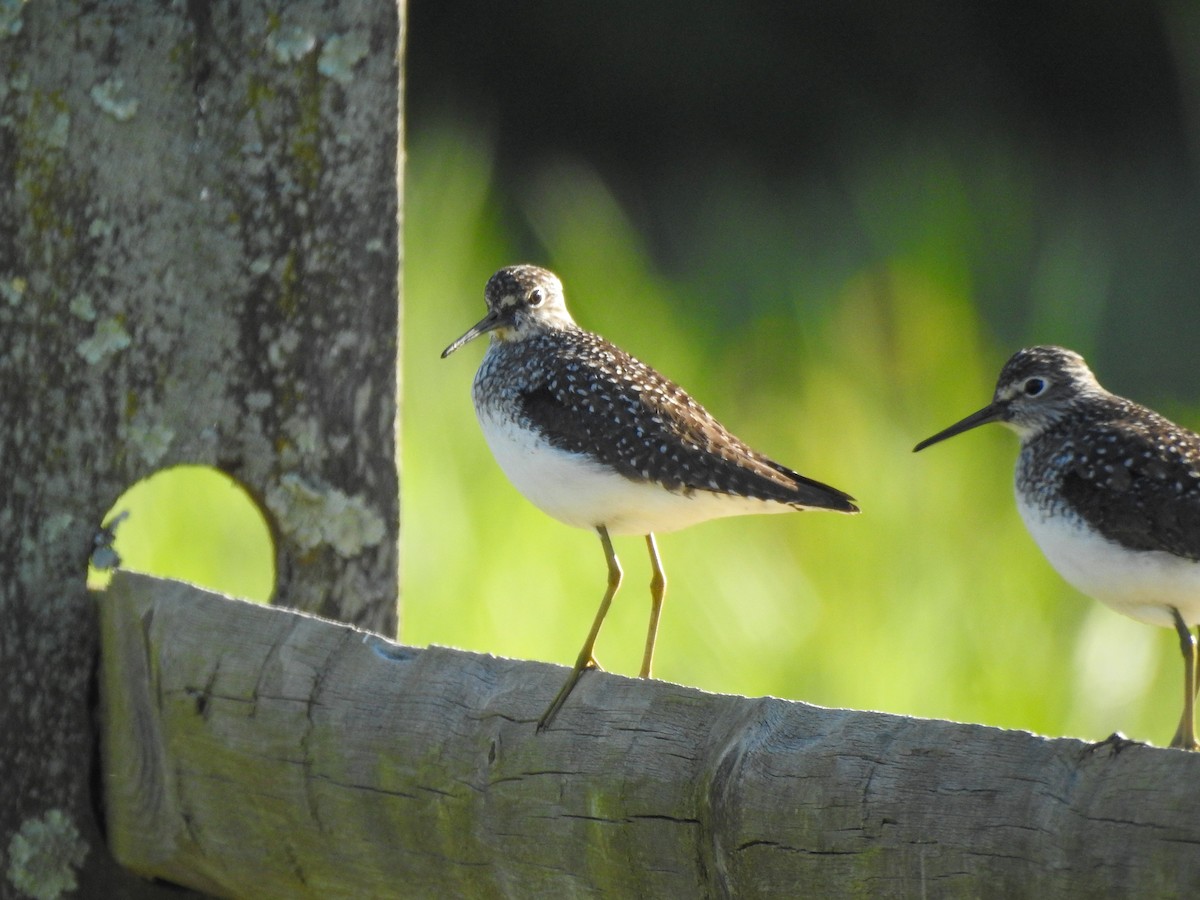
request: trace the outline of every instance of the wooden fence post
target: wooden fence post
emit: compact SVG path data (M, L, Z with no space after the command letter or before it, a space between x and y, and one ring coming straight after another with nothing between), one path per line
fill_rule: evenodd
M212 465L235 477L260 503L277 543L277 602L394 635L397 621L398 494L395 439L398 334L400 85L403 5L342 0L274 4L252 0L156 4L8 3L0 9L0 529L0 871L0 896L134 896L149 890L114 867L95 823L89 785L95 740L88 707L97 645L95 600L84 589L86 565L101 518L125 488L156 470L185 462Z

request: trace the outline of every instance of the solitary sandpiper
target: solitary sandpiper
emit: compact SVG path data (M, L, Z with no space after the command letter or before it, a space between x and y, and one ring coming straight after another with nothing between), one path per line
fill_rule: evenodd
M640 675L649 679L666 581L653 535L723 516L819 509L857 513L850 495L799 474L757 453L727 430L680 387L603 338L578 327L566 308L561 282L552 272L528 264L499 269L486 284L487 315L444 350L443 358L478 336L490 333L491 341L473 383L473 401L487 444L512 484L542 511L567 524L598 532L608 566L608 584L598 611L569 678L539 721L539 731L554 717L585 670L596 667L593 647L622 575L610 535L644 534L652 565L651 610Z
M1200 624L1200 437L1147 408L1104 390L1079 354L1059 347L1040 346L1017 351L1002 368L991 404L915 446L916 451L977 426L997 420L1015 430L1022 442L1015 475L1017 505L1026 527L1054 568L1078 590L1137 620L1176 629L1184 659L1184 709L1171 747L1195 750L1194 701L1200 682L1196 642L1188 627Z

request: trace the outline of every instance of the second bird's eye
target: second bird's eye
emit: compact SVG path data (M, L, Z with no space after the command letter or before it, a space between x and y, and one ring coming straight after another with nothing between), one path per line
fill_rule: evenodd
M534 288L529 292L527 300L530 307L536 307L541 305L545 298L544 292L538 288Z
M1030 378L1025 383L1023 388L1026 395L1033 397L1037 396L1044 391L1046 384L1044 380L1040 378Z

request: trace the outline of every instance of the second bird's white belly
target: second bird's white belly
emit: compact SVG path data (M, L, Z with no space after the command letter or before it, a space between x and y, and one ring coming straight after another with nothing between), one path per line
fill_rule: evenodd
M785 504L696 490L688 494L670 491L656 483L631 480L583 454L560 450L527 429L519 428L510 418L494 417L482 411L479 416L483 434L500 467L519 492L540 509L563 523L591 530L603 524L611 535L640 534L677 530L708 519L732 515L788 512L794 510Z
M1048 518L1042 510L1027 504L1017 495L1018 509L1033 539L1059 574L1077 589L1123 614L1143 622L1169 627L1175 625L1169 608L1177 608L1188 625L1200 624L1200 563L1162 551L1131 550L1104 538L1080 524L1060 516Z

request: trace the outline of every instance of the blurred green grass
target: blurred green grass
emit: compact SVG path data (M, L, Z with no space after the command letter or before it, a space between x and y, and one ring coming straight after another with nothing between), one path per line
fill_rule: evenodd
M1020 190L966 184L943 160L906 157L893 177L923 188L901 198L881 187L884 169L863 166L851 190L870 260L846 252L807 256L837 244L806 221L830 210L805 210L784 190L738 193L736 183L697 189L697 208L707 204L714 231L693 273L675 278L658 271L607 188L584 166L559 162L519 190L494 184L486 136L449 125L415 135L409 153L403 382L403 640L570 664L585 635L604 586L604 561L596 535L551 521L516 493L490 458L474 417L469 390L483 342L441 361L439 351L482 316L484 281L501 265L527 260L546 265L562 276L574 316L681 383L738 435L783 463L856 495L864 511L857 517L813 514L714 521L659 539L669 584L656 661L656 676L714 691L762 695L1100 739L1115 729L1163 744L1178 720L1180 665L1173 635L1122 618L1080 595L1059 579L1024 532L1011 497L1017 438L998 427L987 428L914 456L914 443L987 402L998 369L1012 348L990 343L975 312L971 260L995 237L995 224L968 195L1009 197L1008 218L1020 221ZM626 575L596 652L609 671L636 673L648 610L648 565L640 538L615 541ZM496 212L512 209L543 254L525 260ZM160 571L143 563L119 533L118 548L131 567ZM712 284L728 285L728 303L713 307Z

